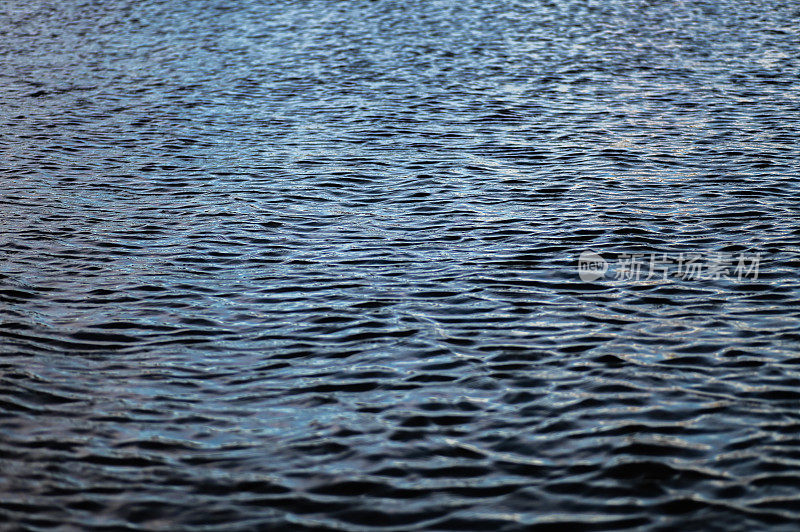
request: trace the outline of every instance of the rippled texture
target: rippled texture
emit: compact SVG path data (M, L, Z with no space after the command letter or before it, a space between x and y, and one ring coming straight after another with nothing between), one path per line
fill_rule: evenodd
M795 530L800 516L800 287L798 283L800 122L799 7L793 1L494 1L332 1L110 0L102 2L5 0L0 8L0 192L0 521L20 529L169 530L426 530L619 529ZM757 280L581 281L576 272L577 254L590 248L602 253L760 252L764 257Z

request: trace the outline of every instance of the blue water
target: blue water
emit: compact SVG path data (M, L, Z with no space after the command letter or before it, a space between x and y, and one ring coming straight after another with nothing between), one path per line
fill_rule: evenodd
M799 6L790 1L389 1L125 0L57 2L4 0L0 16L0 529L17 530L400 530L795 530L800 516L800 260L800 119ZM683 276L621 276L623 255L731 257L731 275ZM590 249L612 264L600 279L581 279L577 257ZM732 275L741 256L760 257L758 274Z

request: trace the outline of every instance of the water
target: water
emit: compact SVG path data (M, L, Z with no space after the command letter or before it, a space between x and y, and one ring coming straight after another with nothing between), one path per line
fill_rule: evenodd
M615 529L794 530L800 515L800 312L798 284L800 119L797 4L788 1L310 1L124 0L59 2L4 0L0 17L0 213L0 528L123 530L425 530ZM758 278L617 279L619 264L597 281L578 277L577 256L588 248L611 260L623 253L762 255Z

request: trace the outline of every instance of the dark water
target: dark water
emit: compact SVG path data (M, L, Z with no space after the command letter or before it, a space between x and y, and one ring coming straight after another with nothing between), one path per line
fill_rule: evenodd
M0 519L0 529L128 530L484 530L557 529L795 530L800 516L800 220L800 7L794 1L314 1L128 0L58 2L5 0L0 8ZM576 256L588 248L600 253L761 253L759 276L745 279L580 280Z

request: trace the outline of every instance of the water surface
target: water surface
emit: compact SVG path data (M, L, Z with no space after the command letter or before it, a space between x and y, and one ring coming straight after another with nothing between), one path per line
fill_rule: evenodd
M0 15L0 520L12 529L173 530L518 530L523 529L794 530L800 516L800 314L797 252L800 245L800 81L797 48L800 11L792 1L309 1L125 0L60 2L4 0ZM758 278L617 280L614 275L583 282L576 272L578 254L589 248L608 257L623 253L762 253Z

